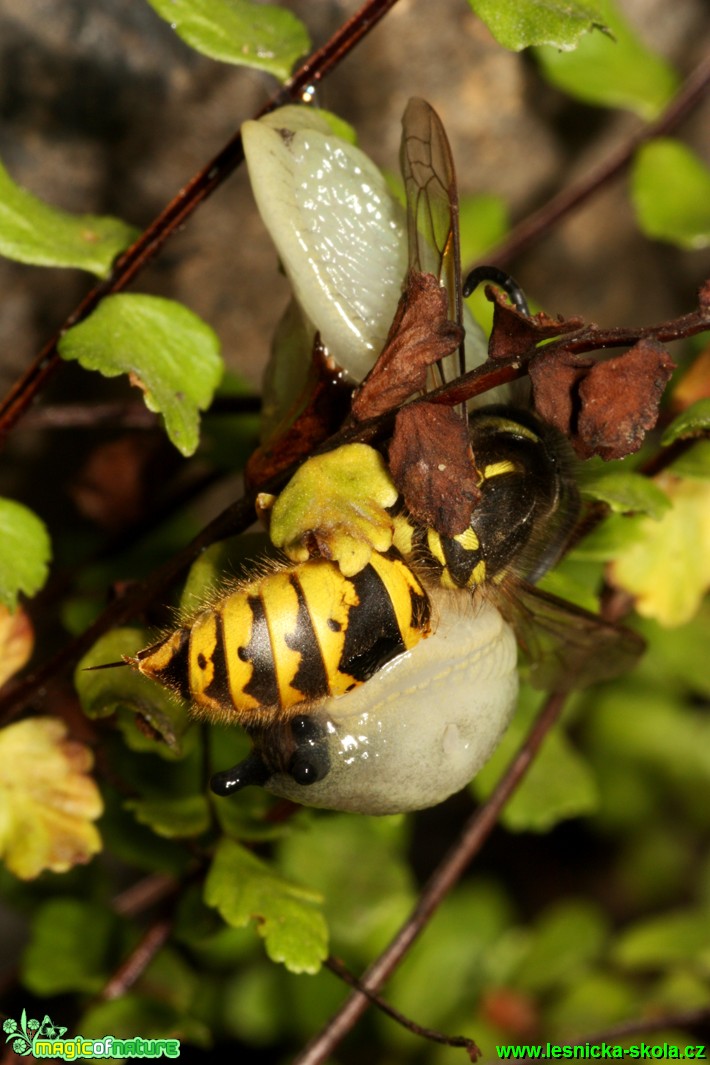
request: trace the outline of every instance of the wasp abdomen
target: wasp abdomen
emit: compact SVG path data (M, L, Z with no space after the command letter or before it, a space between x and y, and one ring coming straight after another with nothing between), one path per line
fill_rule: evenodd
M345 693L370 678L380 667L430 634L430 605L427 593L401 557L373 554L371 562L354 577L344 577L335 563L319 558L291 568L278 569L257 580L243 584L158 643L137 655L133 663L139 670L166 685L209 715L222 717L234 711L244 726L261 725L276 712L289 712L308 703Z

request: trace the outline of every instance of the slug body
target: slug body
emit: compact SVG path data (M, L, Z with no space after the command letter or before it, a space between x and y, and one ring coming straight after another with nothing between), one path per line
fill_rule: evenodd
M303 719L295 719L297 729L289 725L255 736L255 752L270 773L263 786L276 795L313 806L381 815L435 806L465 786L488 759L506 728L516 706L518 687L516 642L512 630L491 604L463 605L439 594L439 616L435 638L424 640L380 669L367 683L342 698L330 698ZM293 742L298 760L323 772L322 778L304 786L282 767L286 756L294 767Z

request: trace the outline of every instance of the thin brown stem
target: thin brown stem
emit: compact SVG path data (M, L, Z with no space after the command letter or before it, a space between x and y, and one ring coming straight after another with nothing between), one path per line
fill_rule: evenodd
M160 918L150 926L128 956L115 971L104 986L99 996L100 1000L107 1001L122 997L140 978L168 939L172 930L173 924L172 918Z
M640 146L653 138L666 135L680 123L702 99L710 85L710 59L704 59L689 75L668 107L659 118L648 124L621 146L601 164L587 173L575 184L568 185L537 210L522 220L502 243L487 253L483 259L471 264L471 268L482 264L502 266L508 264L573 211L626 169Z
M519 785L548 733L560 716L566 697L562 692L548 697L527 737L488 800L467 822L459 839L444 858L425 886L411 915L388 946L361 978L362 985L368 991L377 992L398 966L413 943L426 926L432 915L459 879L492 831L505 804ZM351 996L295 1060L293 1065L318 1065L327 1060L369 1006L369 999L360 991Z
M680 1010L645 1018L637 1018L619 1023L600 1031L571 1040L564 1040L558 1045L565 1046L599 1046L617 1042L630 1036L668 1030L675 1030L710 1024L710 1007L689 1010ZM517 1059L523 1062L529 1062L539 1060L531 1057Z
M710 1024L710 1006L695 1009L675 1011L644 1018L638 1018L628 1021L621 1022L598 1032L570 1041L569 1045L583 1045L587 1043L594 1045L618 1040L631 1035L666 1030L672 1030Z
M237 133L214 158L193 177L173 198L158 216L128 249L119 256L108 278L96 285L69 316L21 377L16 381L0 405L0 442L5 437L61 363L57 348L58 341L69 328L86 318L105 296L122 291L155 256L169 237L182 227L193 212L243 162L244 154L241 134ZM306 90L323 80L395 4L398 0L366 0L358 11L336 31L329 41L300 66L289 81L274 95L256 116L261 116L287 103L300 99Z
M474 1040L463 1036L450 1036L437 1030L422 1026L403 1014L379 995L367 989L347 968L340 960L331 956L323 963L329 970L355 990L367 997L369 1001L398 1024L413 1034L429 1041L453 1047L466 1049L471 1061L477 1061L482 1053Z
M152 412L140 401L117 401L91 404L71 403L36 406L29 409L22 420L22 429L96 429L101 428L150 430L161 426L161 416ZM235 415L257 413L261 410L261 399L257 396L226 396L217 398L209 408L208 415Z

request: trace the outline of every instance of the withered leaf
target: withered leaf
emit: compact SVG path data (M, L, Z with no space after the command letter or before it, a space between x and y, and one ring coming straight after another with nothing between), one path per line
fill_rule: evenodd
M583 319L578 317L566 319L561 317L553 318L542 312L528 316L515 309L509 302L506 294L490 286L486 286L486 294L489 300L494 303L493 327L489 341L489 356L492 360L525 355L541 340L563 335L578 330L583 324Z
M434 275L410 271L382 353L353 398L352 416L359 421L379 415L398 406L414 394L425 389L427 368L456 350L463 337L463 329L448 319L448 295Z
M597 454L605 460L620 458L639 450L647 431L655 426L662 393L675 367L666 349L655 340L644 338L625 353L603 362L594 362L576 357L563 349L540 355L529 365L535 408L542 417L569 437L577 455L585 459Z
M655 340L643 339L627 352L608 361L596 364L578 386L581 406L578 424L578 435L586 453L583 457L599 454L605 460L620 458L636 451L641 447L646 432L656 425L661 397L675 367L667 350Z
M463 419L452 409L429 403L417 403L405 407L398 412L388 454L391 475L411 514L422 523L432 526L442 535L452 537L465 531L470 524L472 511L480 496L476 470L470 448L467 429Z
M573 440L576 433L579 407L579 399L577 391L579 383L595 364L593 359L575 355L564 348L556 348L548 352L544 350L529 363L528 371L532 386L534 408L542 419Z

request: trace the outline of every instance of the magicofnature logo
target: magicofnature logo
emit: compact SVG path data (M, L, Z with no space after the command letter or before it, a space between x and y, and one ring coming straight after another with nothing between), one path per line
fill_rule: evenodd
M36 1059L61 1059L67 1061L108 1058L176 1058L180 1056L180 1040L176 1038L147 1038L140 1036L122 1038L106 1035L99 1039L88 1039L79 1034L64 1040L67 1028L54 1024L47 1014L41 1022L32 1018L28 1019L24 1009L19 1022L9 1017L2 1023L7 1043L12 1042L12 1051L21 1056L33 1055Z
M66 1027L55 1025L47 1014L42 1022L32 1018L28 1019L24 1009L19 1022L11 1018L7 1018L3 1023L3 1030L6 1034L6 1043L12 1042L12 1051L21 1056L30 1055L33 1051L33 1045L36 1038L40 1038L54 1040L62 1037L67 1031Z

